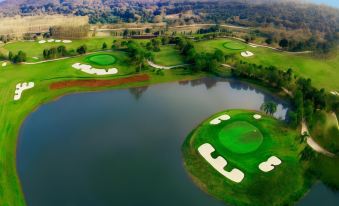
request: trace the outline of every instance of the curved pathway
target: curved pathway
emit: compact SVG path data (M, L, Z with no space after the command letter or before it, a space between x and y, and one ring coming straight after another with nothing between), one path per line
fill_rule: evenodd
M314 140L309 134L309 131L307 126L305 120L302 121L301 130L301 135L307 134L307 141L306 141L309 146L315 151L319 153L323 154L329 157L335 157L335 154L332 153L328 151L321 146L316 142Z
M149 60L147 60L147 62L150 66L155 68L158 69L162 69L167 70L180 67L188 66L190 64L183 64L171 66L166 66L158 65Z

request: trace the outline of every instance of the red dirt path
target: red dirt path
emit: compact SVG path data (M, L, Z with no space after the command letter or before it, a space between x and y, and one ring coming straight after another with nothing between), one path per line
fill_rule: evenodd
M137 75L129 77L116 79L106 80L70 80L53 83L50 85L50 89L54 90L59 89L61 89L71 87L101 87L116 86L129 83L147 81L150 79L149 75L145 74L141 74L143 75Z

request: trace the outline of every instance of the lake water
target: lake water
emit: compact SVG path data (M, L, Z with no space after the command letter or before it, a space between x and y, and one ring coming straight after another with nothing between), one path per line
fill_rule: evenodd
M272 100L279 103L277 117L284 118L286 114L287 108L282 102L265 93L246 84L235 81L229 81L213 78L208 78L200 80L178 83L169 83L142 88L75 94L65 96L56 101L42 106L28 117L22 127L19 139L17 153L17 166L23 189L28 206L113 206L220 206L225 205L207 195L195 186L188 176L183 166L181 154L181 145L189 132L205 119L213 114L223 110L236 108L259 109L261 104L265 101ZM303 201L309 206L307 196Z

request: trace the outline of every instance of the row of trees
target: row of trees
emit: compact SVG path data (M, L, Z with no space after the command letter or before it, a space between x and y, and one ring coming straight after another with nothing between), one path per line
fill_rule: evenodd
M291 96L293 110L289 112L289 121L293 126L297 126L301 122L302 118L306 118L307 122L311 122L314 112L318 109L325 109L328 105L327 100L326 102L327 97L324 89L318 89L312 86L311 80L300 77L295 76L292 70L283 71L273 66L268 67L264 67L260 65L250 64L246 62L240 61L235 65L235 69L232 69L232 75L238 77L251 79L258 80L263 83L275 88L281 89L282 87L291 91L294 95Z
M44 59L52 59L64 57L71 56L73 56L77 54L81 55L87 53L87 47L86 45L82 45L77 48L75 52L73 49L69 50L64 46L62 45L63 46L53 47L49 49L44 49L43 51L43 55Z
M43 51L43 55L44 59L52 59L62 57L69 56L70 53L67 50L65 46L60 46L58 47L53 47L49 49L44 49Z

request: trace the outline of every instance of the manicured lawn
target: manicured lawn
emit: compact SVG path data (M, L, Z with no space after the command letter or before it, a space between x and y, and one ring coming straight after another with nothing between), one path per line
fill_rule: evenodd
M234 41L226 41L223 45L226 49L235 50L242 50L246 48L246 45L242 43Z
M333 91L331 90L339 91L339 84L337 83L339 78L339 55L333 54L333 56L326 58L315 57L311 54L294 54L272 50L273 49L259 47L255 48L249 46L236 40L224 39L218 39L216 40L202 41L195 44L198 51L214 51L214 49L219 49L229 54L233 53L240 59L252 63L264 65L269 66L273 65L285 70L292 68L295 73L306 78L311 78L314 85L319 88L324 88L328 91ZM230 41L239 43L244 45L246 47L242 50L234 50L228 49L223 46L225 42L230 42ZM255 54L250 58L241 57L240 52L243 51L249 51Z
M107 37L105 38L96 38L86 39L76 40L72 40L72 43L64 44L66 43L58 43L54 42L50 43L39 44L38 41L31 42L29 41L21 41L7 44L3 47L3 51L1 51L7 53L5 52L11 51L14 53L16 53L21 50L25 52L28 56L27 61L30 62L35 62L43 60L43 51L44 49L48 49L53 47L57 47L63 45L69 50L73 49L75 50L80 46L84 44L88 47L88 52L96 51L101 50L102 46L103 43L106 42L108 46L109 49L113 41L113 37ZM32 57L37 57L38 59L34 58Z
M263 115L262 119L258 120L253 118L254 111L236 110L232 110L219 113L209 118L198 126L186 139L182 147L185 166L195 183L206 192L220 200L232 205L288 205L299 199L310 188L305 186L304 168L299 163L298 153L302 146L296 142L299 136L298 132L287 127L284 123L269 116ZM248 131L259 130L263 136L262 144L258 141L260 146L256 149L250 149L245 153L240 154L238 150L236 151L224 145L226 143L217 136L225 129L231 132L238 126ZM213 158L220 156L226 160L227 164L224 170L229 171L235 168L243 172L245 176L241 183L236 183L226 178L213 168L198 152L198 148L205 143L211 144L216 151L212 154ZM282 163L274 168L272 171L266 173L259 170L258 165L263 162L273 155L281 159ZM223 114L228 114L231 118L216 125L211 125L209 121ZM236 137L237 134L243 137L244 134L239 131L232 133L233 138L243 139L240 137ZM243 146L249 148L245 140L238 143Z
M260 131L254 126L246 122L242 121L238 121L231 124L226 125L219 133L218 136L221 143L224 147L232 152L240 154L243 154L256 151L259 148L262 143L263 139L263 137Z
M182 56L177 49L176 50L174 46L162 46L160 52L154 52L154 63L164 66L173 66L185 63L183 58Z
M114 64L116 62L116 58L112 55L106 54L94 54L96 55L92 55L88 57L88 61L93 64L96 65L102 66L106 66Z

